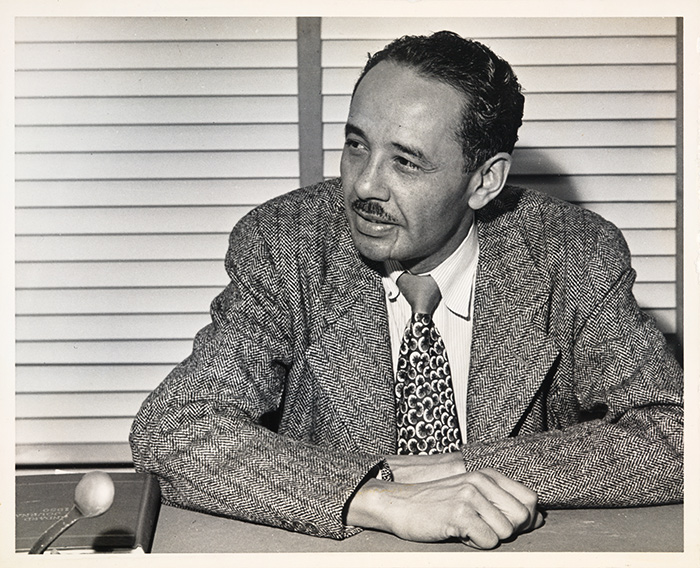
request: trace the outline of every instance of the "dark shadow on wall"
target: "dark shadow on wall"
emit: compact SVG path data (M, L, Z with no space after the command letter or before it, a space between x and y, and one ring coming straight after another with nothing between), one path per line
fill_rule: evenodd
M520 149L516 147L513 157L513 165L508 180L509 184L536 190L560 199L576 203L581 202L583 198L575 186L574 178L570 175L558 164L550 158L545 149L524 148Z

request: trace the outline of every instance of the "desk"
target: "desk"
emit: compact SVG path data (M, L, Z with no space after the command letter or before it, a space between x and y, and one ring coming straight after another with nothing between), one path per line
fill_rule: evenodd
M152 552L215 552L266 553L277 552L465 552L474 550L460 543L416 543L405 541L388 534L372 531L366 531L343 541L308 536L287 531L208 515L162 505ZM548 512L545 525L532 533L521 535L511 542L502 544L496 551L517 552L683 552L683 505L664 506L630 509L557 510Z

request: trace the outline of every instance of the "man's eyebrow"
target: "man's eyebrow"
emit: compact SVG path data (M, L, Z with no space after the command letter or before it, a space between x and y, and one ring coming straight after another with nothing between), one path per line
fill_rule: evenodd
M346 123L345 128L345 136L346 136L350 134L354 134L359 136L363 138L366 138L364 131L360 128L350 123Z

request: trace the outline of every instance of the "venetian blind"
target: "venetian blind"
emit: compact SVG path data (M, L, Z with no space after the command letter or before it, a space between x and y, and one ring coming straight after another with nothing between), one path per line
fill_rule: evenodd
M190 351L194 333L209 321L208 303L227 281L222 262L231 225L254 205L297 186L310 171L300 171L298 70L310 63L298 60L296 19L156 18L17 18L16 25L16 199L17 460L18 464L128 462L131 458L126 441L132 417L147 394ZM427 20L323 18L322 25L324 175L337 175L350 90L367 55L398 35L448 29L484 41L513 64L526 90L526 113L512 181L552 193L597 211L624 229L639 276L636 295L669 335L676 330L675 256L676 246L676 25L673 19L592 20L469 19ZM303 127L314 132L314 111L307 108Z
M294 18L231 19L189 18L17 18L16 23L16 436L18 464L48 463L130 462L127 431L142 400L190 350L195 332L209 322L208 304L228 281L222 263L231 226L253 206L299 185L296 22Z
M376 52L392 39L407 34L424 34L445 29L479 40L512 64L526 96L524 123L514 157L510 183L541 190L595 211L621 228L628 242L638 276L634 291L640 305L655 317L661 330L670 335L677 333L676 253L677 173L676 122L676 20L672 18L601 19L459 18L432 19L324 18L322 28L323 100L325 176L338 176L343 133L352 87L368 54Z

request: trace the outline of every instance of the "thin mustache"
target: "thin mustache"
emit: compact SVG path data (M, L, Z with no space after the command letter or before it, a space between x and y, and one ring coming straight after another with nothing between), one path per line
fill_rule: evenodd
M373 201L365 201L360 199L356 199L351 206L353 210L359 213L365 213L386 222L393 223L397 223L397 220L385 211L381 205Z

